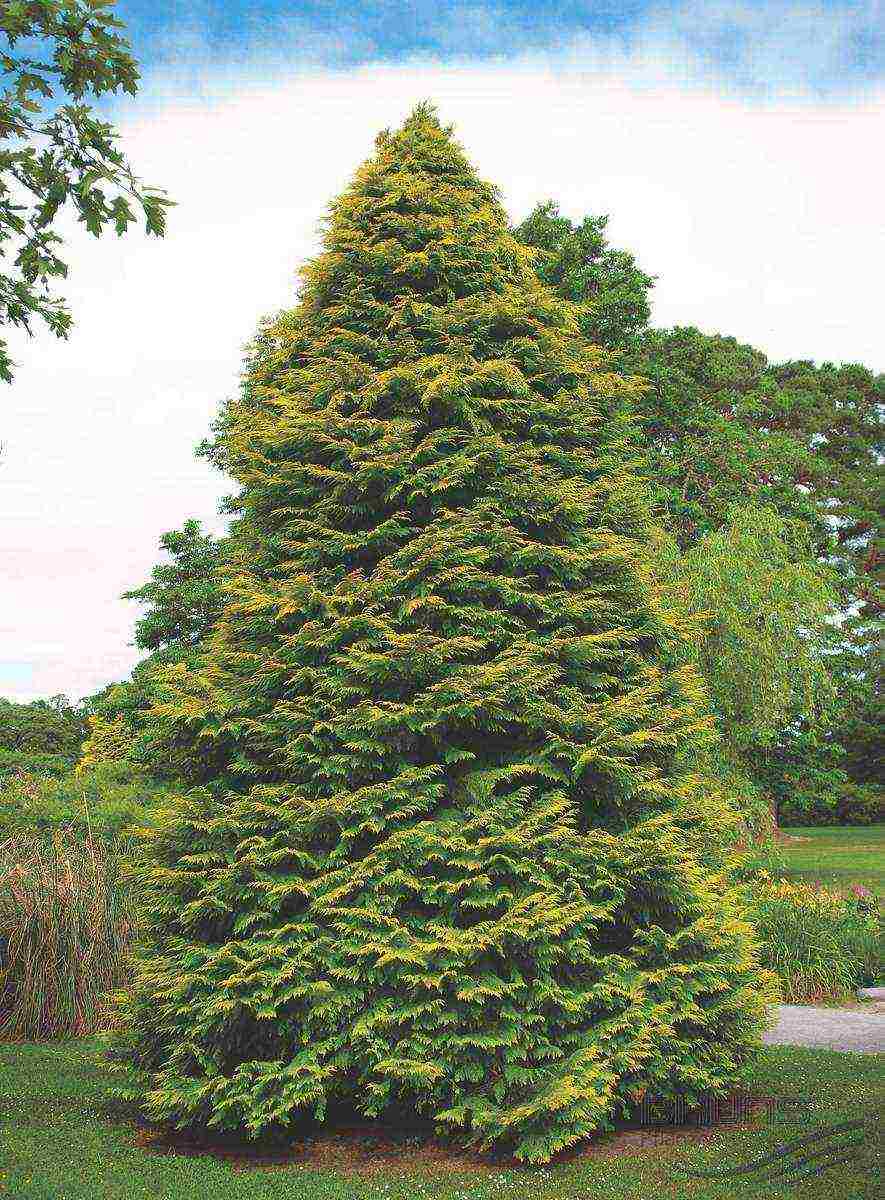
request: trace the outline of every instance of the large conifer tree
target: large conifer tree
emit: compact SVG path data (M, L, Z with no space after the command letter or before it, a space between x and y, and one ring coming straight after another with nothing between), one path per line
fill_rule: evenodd
M537 1162L602 1126L630 1100L723 1088L759 1037L768 985L718 870L726 817L690 767L713 734L697 676L670 653L678 622L656 595L645 496L629 465L631 383L607 371L606 355L582 339L572 307L539 283L491 187L480 181L432 109L420 106L396 134L386 133L330 213L323 252L309 268L298 308L279 317L256 342L241 394L223 416L218 453L241 485L225 576L226 610L206 644L202 670L181 669L155 719L180 748L191 745L194 783L153 843L148 948L140 968L125 1054L135 1063L146 1115L161 1123L263 1134L340 1099L371 1115L405 1104L484 1143L496 1141Z

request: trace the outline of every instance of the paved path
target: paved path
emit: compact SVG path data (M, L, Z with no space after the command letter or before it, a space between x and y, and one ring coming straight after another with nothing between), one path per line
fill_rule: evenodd
M782 1005L777 1008L778 1019L776 1025L763 1036L763 1042L770 1044L782 1044L871 1053L885 1053L885 1015L810 1006Z

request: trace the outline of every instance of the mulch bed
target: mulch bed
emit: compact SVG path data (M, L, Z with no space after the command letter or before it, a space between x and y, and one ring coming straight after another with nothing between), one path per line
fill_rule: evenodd
M530 1173L534 1169L504 1153L473 1150L435 1135L431 1124L414 1122L396 1125L391 1122L352 1120L341 1117L293 1134L292 1139L271 1145L224 1137L197 1136L180 1132L164 1133L148 1126L137 1129L135 1141L140 1148L163 1155L212 1158L229 1163L234 1171L280 1168L295 1168L363 1174L390 1173L492 1173L506 1170ZM770 1107L770 1097L740 1095L740 1118L698 1119L698 1114L689 1113L685 1124L643 1125L623 1122L612 1132L602 1133L556 1156L549 1165L643 1153L652 1148L666 1153L682 1145L707 1142L723 1129L745 1128L757 1123Z

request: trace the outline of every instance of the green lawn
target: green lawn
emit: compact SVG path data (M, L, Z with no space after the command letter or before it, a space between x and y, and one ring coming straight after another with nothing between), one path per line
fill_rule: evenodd
M788 877L838 886L845 889L853 884L864 884L885 903L885 824L863 827L819 827L785 828L782 833L802 840L784 843L779 849L786 863Z
M817 1200L871 1200L876 1194L874 1150L867 1143L864 1166L837 1166L823 1176L783 1190L746 1179L711 1181L679 1177L679 1166L711 1167L755 1157L774 1144L813 1130L820 1123L855 1117L861 1108L885 1104L885 1056L852 1055L778 1047L765 1048L747 1077L748 1086L759 1095L813 1098L751 1129L721 1129L704 1143L636 1148L618 1157L582 1158L540 1169L428 1167L413 1155L407 1168L390 1166L373 1174L295 1165L244 1171L212 1158L157 1155L135 1145L133 1125L106 1103L107 1075L97 1056L98 1043L89 1040L48 1045L0 1045L0 1195L15 1200L215 1200L481 1200L589 1200L647 1200L652 1197L701 1200L732 1200L736 1197L797 1196Z

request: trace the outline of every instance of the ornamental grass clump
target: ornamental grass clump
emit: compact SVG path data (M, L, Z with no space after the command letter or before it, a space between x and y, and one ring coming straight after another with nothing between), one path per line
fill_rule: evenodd
M322 253L306 270L299 305L264 328L251 350L241 393L222 414L214 456L236 479L235 520L222 575L226 606L195 663L169 670L150 736L173 749L193 784L155 830L144 880L148 929L125 1035L114 1051L147 1118L162 1126L262 1136L283 1131L306 1112L321 1120L332 1103L375 1117L407 1107L479 1145L494 1144L537 1162L603 1128L636 1101L724 1091L758 1043L774 981L758 968L752 934L723 875L732 817L697 767L715 734L699 676L674 653L682 618L659 596L648 495L631 467L633 382L615 374L606 353L585 341L574 307L536 280L529 251L511 236L494 188L481 181L431 108L420 106L397 132L379 135L375 153L332 207Z
M126 954L134 925L126 903L118 856L104 841L81 837L68 827L44 833L18 833L0 842L0 1039L33 1041L87 1035L104 1027L113 1017L108 994L127 979Z
M835 890L782 880L761 879L747 886L748 916L760 940L763 961L780 979L785 1000L798 1002L842 998L860 986L879 982L882 970L879 915L875 904L867 903L863 888L848 896Z

